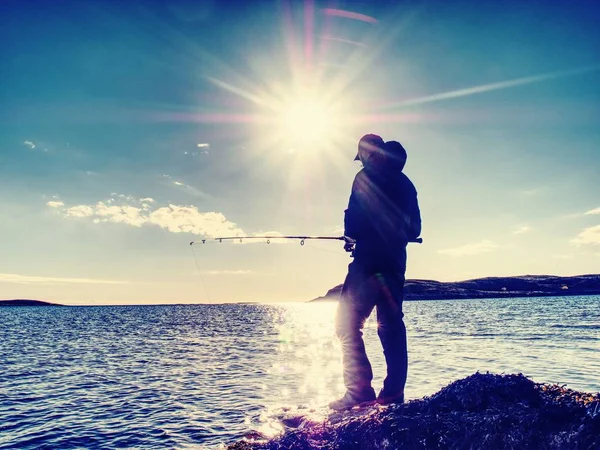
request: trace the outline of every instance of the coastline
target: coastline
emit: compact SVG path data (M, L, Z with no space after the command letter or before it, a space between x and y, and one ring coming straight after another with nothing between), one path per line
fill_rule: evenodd
M37 300L25 299L12 299L8 300L0 300L0 307L16 307L20 306L43 307L53 307L57 306L61 307L68 306L65 305L49 302Z
M410 279L405 281L404 301L419 300L448 300L497 298L540 297L563 296L600 295L600 274L588 274L583 275L565 277L549 275L527 275L508 277L489 277L453 282L443 282L432 280ZM342 283L332 288L324 295L308 302L337 301L341 293Z

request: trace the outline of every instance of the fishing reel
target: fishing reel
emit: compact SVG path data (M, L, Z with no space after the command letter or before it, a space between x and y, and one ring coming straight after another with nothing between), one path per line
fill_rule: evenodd
M355 256L353 254L355 248L356 242L355 240L344 235L343 239L345 243L344 246L344 250L349 253L351 253L350 257L351 256Z

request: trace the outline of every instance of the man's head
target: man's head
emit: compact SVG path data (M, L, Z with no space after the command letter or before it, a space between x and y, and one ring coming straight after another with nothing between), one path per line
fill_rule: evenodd
M374 153L378 153L382 152L385 144L383 140L380 136L373 134L367 134L362 137L359 141L358 146L358 152L354 160L360 160L364 164Z

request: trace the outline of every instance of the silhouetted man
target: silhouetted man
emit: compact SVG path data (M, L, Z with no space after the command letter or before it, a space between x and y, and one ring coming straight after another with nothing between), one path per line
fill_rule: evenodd
M406 331L403 319L402 307L407 255L406 248L408 242L417 238L421 231L421 220L415 187L402 171L406 161L406 151L398 141L385 142L377 135L365 135L359 142L357 159L362 162L363 168L355 177L344 221L345 235L357 241L353 250L354 261L348 266L348 273L343 286L336 321L336 331L341 343L343 355L343 373L346 392L344 397L329 404L332 409L341 410L376 401L381 404L403 402L408 365ZM371 383L373 375L371 366L366 354L362 334L363 325L375 307L377 310L378 334L382 344L387 366L387 374L382 389L376 399Z

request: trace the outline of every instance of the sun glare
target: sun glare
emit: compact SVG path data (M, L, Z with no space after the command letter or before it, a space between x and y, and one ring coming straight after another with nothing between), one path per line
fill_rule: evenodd
M281 108L279 120L279 132L283 140L287 142L291 147L302 149L311 147L314 148L322 146L327 146L334 141L340 125L340 119L334 108L324 102L314 98L296 98L284 103Z

